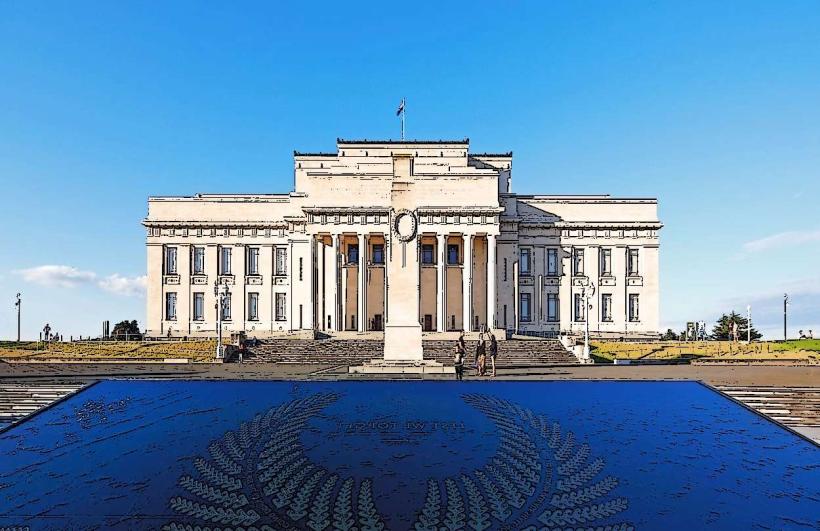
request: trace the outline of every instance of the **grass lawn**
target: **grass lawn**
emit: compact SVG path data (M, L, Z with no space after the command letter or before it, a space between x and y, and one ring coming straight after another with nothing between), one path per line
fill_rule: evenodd
M45 361L49 360L66 361L97 361L162 360L168 358L184 358L197 362L213 361L216 344L215 340L202 340L200 341L151 342L126 342L106 341L62 342L43 343L35 342L0 342L0 359L11 361Z
M664 342L631 343L627 342L591 342L592 354L596 361L610 362L616 359L643 360L667 360L705 358L727 359L784 360L804 360L810 363L820 363L820 340L794 340L783 342L754 342L750 344L721 341L681 342L674 341Z

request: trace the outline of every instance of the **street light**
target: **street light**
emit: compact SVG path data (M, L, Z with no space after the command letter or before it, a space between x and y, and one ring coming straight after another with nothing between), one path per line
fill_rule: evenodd
M225 298L228 292L228 288L226 284L220 284L217 279L214 284L214 294L216 298L216 302L215 304L217 312L217 327L218 337L216 349L216 359L223 359L224 355L224 351L222 343L222 319L224 310Z
M589 302L595 291L595 284L591 282L587 285L582 286L582 292L581 294L585 304L585 329L584 358L585 360L589 360L590 355L589 338L589 312L592 308L592 304Z
M788 294L784 294L783 311L783 325L784 341L788 340L787 339L787 308L789 301Z
M17 312L17 342L19 343L21 339L20 329L21 317L20 319L21 309L21 294L17 292L15 305Z

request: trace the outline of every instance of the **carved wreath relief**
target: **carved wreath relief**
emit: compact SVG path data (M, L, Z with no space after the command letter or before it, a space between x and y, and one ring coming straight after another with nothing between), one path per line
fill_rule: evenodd
M417 231L417 219L415 215L412 211L405 209L401 209L396 214L393 221L393 231L400 242L409 242L415 238Z
M182 476L177 484L188 493L168 500L178 519L163 526L163 530L281 530L285 529L382 531L386 522L379 512L378 480L336 474L308 458L299 438L309 420L341 397L333 393L319 393L274 407L209 444L209 456L195 459L196 474ZM426 499L414 501L418 508L412 528L418 531L440 531L501 529L534 531L561 529L633 530L629 523L610 523L611 519L627 508L626 498L609 496L618 485L616 477L600 477L605 465L602 458L591 459L588 444L576 445L573 433L562 434L560 425L506 400L483 394L462 395L464 402L484 414L499 429L498 451L483 467L458 476L427 479Z

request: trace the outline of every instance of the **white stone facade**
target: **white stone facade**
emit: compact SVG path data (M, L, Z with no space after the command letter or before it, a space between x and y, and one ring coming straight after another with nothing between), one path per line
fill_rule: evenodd
M335 153L294 153L295 191L279 195L204 195L149 198L147 218L147 335L152 336L216 336L217 323L214 283L228 284L231 310L227 310L222 330L262 337L312 329L338 335L378 333L391 321L387 301L399 293L404 297L418 297L419 322L428 334L487 327L548 335L583 332L587 315L591 334L622 336L654 334L658 329L659 222L656 199L618 199L607 196L521 196L511 192L512 154L471 154L468 141L339 141ZM401 263L390 253L414 253L419 265L417 281L391 282L389 264ZM390 199L410 188L413 203L400 216ZM586 312L581 295L583 285L596 287Z

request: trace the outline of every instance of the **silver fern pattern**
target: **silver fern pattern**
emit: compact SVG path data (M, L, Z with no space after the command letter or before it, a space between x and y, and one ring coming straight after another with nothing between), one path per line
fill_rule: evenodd
M165 531L271 531L275 529L309 529L313 531L383 531L387 525L378 510L372 478L340 477L308 458L300 439L308 421L340 398L334 393L319 393L285 403L258 415L209 444L206 456L195 458L191 474L181 476L177 484L184 494L172 497L168 502L178 519L163 526ZM630 524L607 522L627 509L628 503L624 497L608 498L620 483L613 477L600 477L606 463L600 458L591 458L588 444L577 444L573 432L563 432L560 424L509 401L488 395L468 394L462 397L465 403L481 412L495 425L498 435L497 452L479 469L451 477L427 479L426 496L411 527L417 531L483 531L496 528L536 531L579 529L608 531L633 529Z
M340 478L307 458L299 438L308 421L338 399L337 395L329 393L312 395L283 404L242 423L236 431L230 431L208 445L207 457L199 457L194 460L195 475L183 475L177 483L189 496L174 496L169 501L169 506L181 521L168 522L162 529L168 531L269 531L286 528L300 528L321 531L332 529L339 531L368 530L383 531L384 524L373 497L371 479L363 479L358 485L355 478Z

